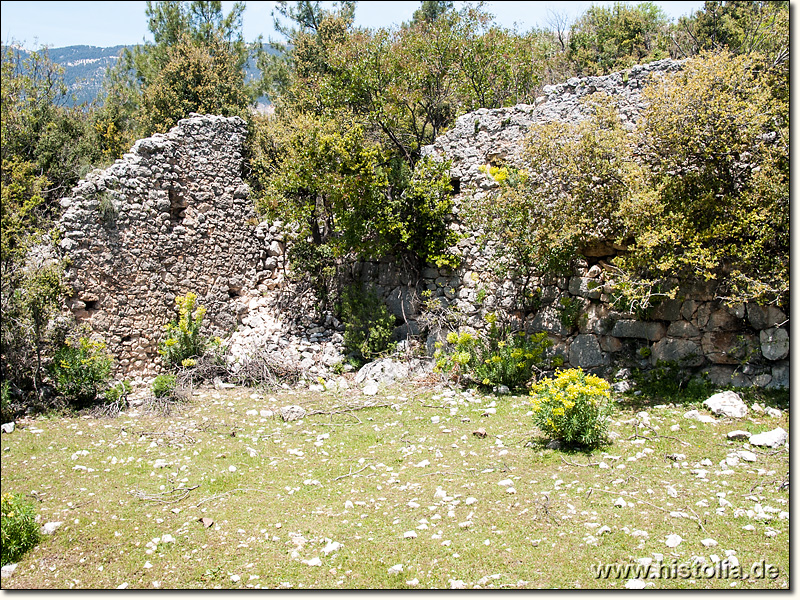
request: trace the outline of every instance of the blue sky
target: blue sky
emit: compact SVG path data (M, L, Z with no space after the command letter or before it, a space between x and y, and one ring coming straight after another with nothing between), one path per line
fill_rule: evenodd
M109 46L133 44L152 39L147 29L144 1L91 2L82 1L1 1L0 33L3 43L15 41L30 49L76 45ZM615 2L589 1L535 1L531 2L495 1L485 4L503 26L511 27L516 23L520 30L546 26L553 13L562 14L573 20L594 4L611 5ZM408 21L420 3L416 1L398 1L392 2L362 1L357 3L356 24L367 27L386 27ZM274 35L270 13L274 3L266 1L251 1L247 3L243 21L245 38L250 42L262 33L266 39ZM702 7L703 1L655 1L670 18L676 19ZM222 2L226 12L233 2ZM455 2L460 7L464 2Z

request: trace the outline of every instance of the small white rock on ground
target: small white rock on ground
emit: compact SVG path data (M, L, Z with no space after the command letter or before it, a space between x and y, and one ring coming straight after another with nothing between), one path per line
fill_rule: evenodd
M705 423L717 423L716 419L708 415L703 415L697 410L693 410L686 412L683 416L687 419L694 420Z
M306 411L302 407L295 405L291 405L280 408L281 415L284 421L292 421L301 419L306 416Z
M717 415L734 418L742 418L746 416L748 410L746 405L737 393L730 391L725 391L713 395L702 403L713 413Z
M41 533L45 535L50 535L54 533L64 522L46 522L41 529Z
M665 542L668 547L673 548L677 547L683 540L681 536L677 534L672 534L666 538L666 542Z
M782 428L778 427L776 429L751 436L749 440L749 444L756 446L764 446L774 448L782 446L788 440L788 433Z

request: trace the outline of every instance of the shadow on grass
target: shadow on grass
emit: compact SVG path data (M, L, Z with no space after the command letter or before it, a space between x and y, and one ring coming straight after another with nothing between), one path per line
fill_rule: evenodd
M736 392L748 406L756 403L785 410L789 408L789 388L770 389L755 387L743 388L732 385L718 386L706 379L691 376L684 371L671 365L664 365L646 372L634 372L632 379L634 384L633 388L616 399L617 404L621 409L642 410L663 404L672 404L680 406L698 405L716 393L728 390Z
M534 436L527 442L526 446L538 451L552 450L556 453L572 456L582 455L588 458L597 451L606 448L611 447L611 441L593 446L583 446L572 444L568 444L562 441L550 439L545 436Z

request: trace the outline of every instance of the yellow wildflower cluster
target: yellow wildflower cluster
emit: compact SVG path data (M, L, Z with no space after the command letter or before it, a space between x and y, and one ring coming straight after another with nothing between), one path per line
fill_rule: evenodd
M557 372L553 379L545 379L532 386L531 391L535 422L545 433L567 442L585 445L594 445L603 441L606 425L605 416L610 406L611 394L610 384L600 377L585 374L581 369L571 369Z

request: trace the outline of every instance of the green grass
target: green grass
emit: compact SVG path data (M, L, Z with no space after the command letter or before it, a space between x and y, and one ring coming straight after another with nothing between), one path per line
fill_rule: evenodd
M788 588L789 521L778 516L788 509L788 489L778 489L788 472L788 450L756 449L758 463L741 462L725 474L718 463L745 444L726 440L728 430L789 428L788 412L778 419L759 415L707 425L682 419L689 406L663 405L646 407L653 430L642 427L636 413L644 407L621 405L610 428L617 436L612 445L590 452L547 450L530 421L528 397L495 397L408 383L365 398L357 389L345 393L289 392L258 394L246 389L204 390L166 418L128 411L114 420L64 416L19 422L17 432L2 436L2 489L35 498L41 522L62 521L64 525L25 555L3 588L175 588L403 588L416 579L418 588L449 588L456 579L467 587L582 588L622 589L627 579L597 580L591 570L595 563L627 565L660 554L683 565L733 550L743 568L762 560L779 568L779 578L735 582L730 579L651 579L653 588ZM257 412L297 403L313 414L292 424ZM758 504L776 510L766 523L745 515ZM711 461L705 481L692 472L705 458ZM676 549L668 548L664 540L674 532L684 539ZM342 547L326 555L322 551L331 540ZM731 505L718 515L720 492ZM148 543L167 534L175 538L174 543ZM708 549L700 541L712 537L719 545ZM513 495L497 482L512 479ZM480 426L488 431L485 439L471 435ZM390 566L403 564L402 573L389 574ZM497 414L481 416L493 401ZM633 506L615 507L620 496ZM209 528L198 520L205 517L214 520ZM602 525L612 530L597 536ZM320 566L306 564L318 557Z

